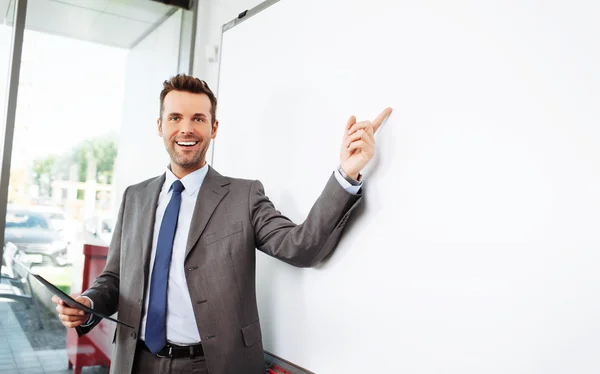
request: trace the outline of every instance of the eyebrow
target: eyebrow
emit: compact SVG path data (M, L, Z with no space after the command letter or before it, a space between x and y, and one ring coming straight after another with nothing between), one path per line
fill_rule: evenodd
M167 116L184 116L181 113L173 112L169 113L168 112ZM191 117L207 117L207 115L203 113L196 113Z

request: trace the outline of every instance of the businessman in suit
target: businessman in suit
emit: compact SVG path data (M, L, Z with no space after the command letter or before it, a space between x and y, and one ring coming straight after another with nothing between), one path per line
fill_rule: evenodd
M119 319L136 327L132 329L119 325L115 333L111 373L172 373L261 374L265 373L261 331L255 292L255 248L297 267L315 266L336 247L349 215L361 200L361 171L374 154L374 133L391 112L389 107L375 120L358 122L353 115L345 127L339 166L332 174L303 224L296 225L278 211L265 195L261 182L222 176L205 162L210 141L216 137L219 125L216 115L217 100L205 81L185 75L178 75L164 82L160 98L160 116L156 124L170 157L170 164L164 174L129 187L124 192L104 271L77 300L108 316L118 311ZM75 328L81 337L99 323L99 319L67 306L58 297L53 297L59 317L66 327Z

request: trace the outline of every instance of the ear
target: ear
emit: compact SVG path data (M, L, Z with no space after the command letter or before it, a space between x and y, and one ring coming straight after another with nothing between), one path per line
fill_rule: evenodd
M158 134L161 138L162 136L162 125L161 120L159 117L157 120L157 128Z
M219 123L217 119L213 125L212 124L211 133L211 139L215 139L217 134L218 130Z

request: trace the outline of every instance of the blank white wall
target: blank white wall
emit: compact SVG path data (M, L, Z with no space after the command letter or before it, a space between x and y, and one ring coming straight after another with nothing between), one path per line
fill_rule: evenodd
M600 69L600 4L589 1L513 2L363 0L343 3L332 0L284 0L225 33L220 82L220 131L216 143L214 165L222 174L261 179L277 208L298 222L304 218L337 162L343 126L350 113L369 120L388 104L396 109L379 134L376 160L365 172L365 200L333 256L318 269L296 269L260 254L258 258L258 298L266 349L318 373L600 373L600 236Z
M166 21L134 48L129 51L125 97L122 125L120 131L119 149L115 172L117 189L118 203L126 187L163 173L170 159L162 141L157 132L156 121L159 116L160 103L159 96L164 81L177 73L181 19L181 11L177 11Z

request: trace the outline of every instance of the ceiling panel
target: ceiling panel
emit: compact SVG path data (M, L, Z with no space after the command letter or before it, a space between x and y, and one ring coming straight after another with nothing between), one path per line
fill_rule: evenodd
M14 10L14 7L13 0L0 0L0 23L4 24L10 22L12 22L12 18Z
M117 0L113 0L108 3L105 12L113 14L117 14L127 18L133 19L150 23L154 23L159 19L172 11L174 7L148 0L138 1Z
M69 6L53 1L42 0L35 2L31 2L27 10L26 27L33 30L67 36L73 36L79 39L85 36L93 24L100 14L96 11Z
M148 0L37 0L28 2L26 27L29 29L124 48L131 48L133 43L149 33L161 23L171 14L175 12L177 8ZM2 19L12 0L0 0L0 10L3 8ZM12 19L5 21L12 25Z
M105 44L111 43L113 45L125 48L132 46L135 41L149 29L152 27L152 24L143 22L129 20L121 17L117 17L106 13L100 15L95 21L93 29L89 31L85 39L88 40Z
M91 10L99 11L103 11L106 7L108 2L103 0L50 0L50 1L61 4L65 6L73 7Z

